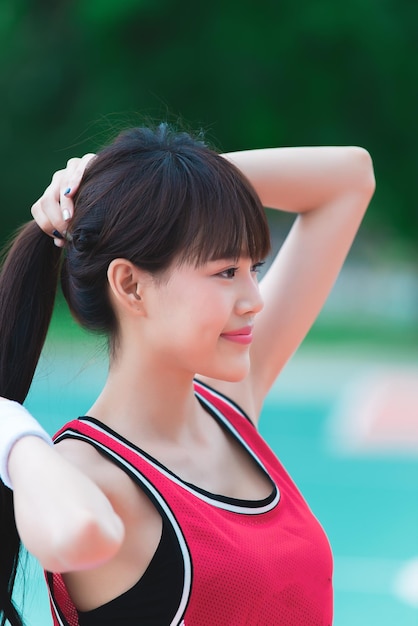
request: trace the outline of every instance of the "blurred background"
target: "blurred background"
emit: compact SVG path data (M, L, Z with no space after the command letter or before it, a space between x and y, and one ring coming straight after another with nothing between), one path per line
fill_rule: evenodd
M48 184L53 171L64 166L68 158L97 150L123 127L164 119L204 133L211 144L223 151L287 145L361 145L371 151L378 187L354 247L325 307L305 341L272 390L262 421L263 433L285 463L327 531L335 553L335 625L418 625L418 253L418 3L414 0L316 0L219 1L207 3L171 0L0 0L0 120L2 205L0 212L0 240L4 243L15 228L28 219L30 206ZM102 379L105 357L101 344L76 329L59 299L51 333L27 404L51 432L86 406ZM42 591L27 601L27 621L31 626L45 626L47 605ZM289 217L268 211L274 245L277 250L290 227Z

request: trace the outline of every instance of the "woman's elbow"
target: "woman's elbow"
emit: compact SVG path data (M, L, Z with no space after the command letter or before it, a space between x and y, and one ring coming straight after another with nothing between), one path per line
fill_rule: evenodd
M27 545L28 550L38 559L45 570L56 572L63 572L76 571L94 568L111 559L120 549L124 536L124 528L121 519L115 514L105 519L99 520L88 511L78 513L77 519L58 529L53 529L44 537L43 541L38 537L34 546Z
M371 199L375 191L376 183L372 158L370 154L366 149L359 147L355 147L350 149L353 175L353 184L358 192L362 193L369 200Z

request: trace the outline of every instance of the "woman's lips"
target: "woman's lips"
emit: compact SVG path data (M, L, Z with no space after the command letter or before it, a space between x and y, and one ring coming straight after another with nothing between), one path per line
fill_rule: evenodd
M247 345L252 342L252 327L245 327L240 329L220 334L223 338L233 342L242 344Z

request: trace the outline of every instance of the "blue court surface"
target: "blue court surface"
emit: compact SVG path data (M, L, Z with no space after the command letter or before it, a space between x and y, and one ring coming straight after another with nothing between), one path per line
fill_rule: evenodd
M261 422L261 431L294 479L327 532L333 549L335 564L335 626L418 626L418 361L410 356L371 349L302 346L287 366L268 397ZM93 347L82 353L70 340L62 350L48 345L37 372L36 379L26 404L51 433L65 421L86 412L105 377L106 349ZM39 568L31 561L26 568L25 620L28 626L50 626L48 600Z

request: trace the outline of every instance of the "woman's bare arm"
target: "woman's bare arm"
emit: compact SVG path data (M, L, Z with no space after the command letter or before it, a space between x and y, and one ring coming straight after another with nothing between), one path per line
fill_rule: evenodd
M10 454L8 466L14 492L14 503L16 522L20 537L27 548L39 561L46 570L63 572L96 567L114 556L121 546L124 535L123 524L114 511L108 499L92 480L53 448L37 437L27 436L16 442Z
M264 300L264 310L256 316L253 344L251 348L251 375L241 384L223 384L222 389L247 408L255 420L260 411L264 398L280 371L306 335L321 309L341 269L374 191L375 183L371 158L366 150L355 147L311 147L305 148L282 148L246 151L224 155L236 165L249 179L258 193L264 206L299 214L285 242L259 286Z

